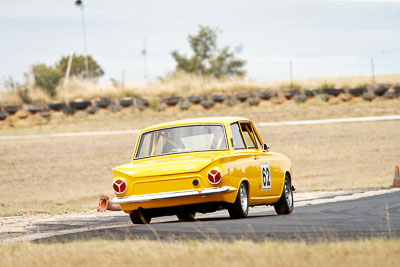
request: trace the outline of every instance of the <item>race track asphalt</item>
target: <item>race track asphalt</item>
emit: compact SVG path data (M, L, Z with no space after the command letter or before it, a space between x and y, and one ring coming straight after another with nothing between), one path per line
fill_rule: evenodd
M137 239L165 240L200 239L225 240L248 239L256 241L269 240L301 240L308 241L367 238L376 237L391 238L400 237L400 191L345 201L296 207L293 214L282 216L277 216L273 208L251 208L249 214L249 218L231 220L227 212L219 212L196 217L196 222L178 222L176 217L171 216L147 225L132 225L118 226L102 229L83 231L39 239L34 242L67 242L77 240L100 239L114 240ZM130 222L129 215L120 216L110 217L104 224Z

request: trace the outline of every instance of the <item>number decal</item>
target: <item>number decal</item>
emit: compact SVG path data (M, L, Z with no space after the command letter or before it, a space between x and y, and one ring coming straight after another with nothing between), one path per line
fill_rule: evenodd
M262 190L271 190L271 180L270 167L268 163L262 163L260 164L261 170L262 186Z

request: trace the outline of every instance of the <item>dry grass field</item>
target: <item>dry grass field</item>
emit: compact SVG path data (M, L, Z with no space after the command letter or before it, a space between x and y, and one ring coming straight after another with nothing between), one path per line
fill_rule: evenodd
M43 92L43 90L31 84L25 86L28 90L29 96L34 103L44 103L62 101L68 102L77 98L97 98L101 97L114 98L119 98L127 96L141 96L149 99L177 95L181 96L196 95L215 93L228 93L251 90L267 90L278 91L284 89L288 89L291 84L287 81L265 82L258 82L239 78L219 79L204 77L189 74L179 73L155 80L153 83L143 83L127 84L124 86L101 86L95 81L83 81L75 79L71 79L69 83L65 85L61 84L56 89L57 95L53 98ZM317 89L326 86L333 86L337 88L347 88L372 84L371 76L352 76L348 77L337 77L296 80L292 86L301 89ZM21 104L22 100L18 95L18 90L4 90L0 88L0 104ZM377 75L375 80L377 84L400 84L400 74L394 74L390 75Z
M61 212L65 210L82 210L96 207L99 196L103 194L113 196L111 185L112 177L111 168L130 161L136 139L136 134L125 134L127 135L91 136L20 140L4 140L0 142L0 215L5 216L26 213L29 209L38 212ZM399 140L400 123L396 121L383 122L299 126L259 127L259 131L264 141L270 145L272 151L282 152L292 160L295 185L299 191L330 190L357 188L386 187L392 185L394 166L400 163L400 144ZM326 109L317 109L310 105L309 109L303 109L303 113L295 112L289 108L276 111L267 110L263 112L245 109L242 115L247 115L256 122L271 120L334 117L335 113L328 105ZM162 117L146 117L143 113L140 117L116 120L113 129L137 129L159 121L167 121L181 116L166 114ZM76 124L87 130L110 130L108 122L92 121L81 121ZM361 105L339 109L336 114L349 115L357 114L357 109L362 110L365 106ZM77 125L72 123L63 128L65 132L77 130ZM392 108L375 107L374 115ZM22 129L32 132L31 128L15 128L15 133ZM396 105L392 104L393 115Z
M373 239L371 240L364 240L337 242L323 242L315 244L309 244L301 242L279 242L267 241L260 243L255 243L248 241L235 241L228 244L223 242L209 241L165 242L139 240L118 242L114 241L86 241L61 244L41 244L23 243L0 245L0 266L129 266L189 266L193 267L202 266L227 266L231 267L242 266L302 266L306 267L315 266L388 266L400 266L400 240L391 240Z

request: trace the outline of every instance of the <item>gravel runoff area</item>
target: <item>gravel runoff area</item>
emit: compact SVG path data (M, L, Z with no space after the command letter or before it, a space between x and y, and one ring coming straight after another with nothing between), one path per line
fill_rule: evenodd
M59 214L27 214L22 216L0 217L0 243L20 242L37 240L67 234L98 230L110 229L111 228L132 226L129 217L121 211L117 212L109 212L99 213L93 210L83 212L74 212ZM309 206L314 205L344 201L354 200L367 197L377 196L389 193L399 192L400 188L383 188L379 189L370 189L337 191L323 191L294 193L295 207ZM176 216L167 216L153 219L151 223L156 223L172 221L176 221ZM220 211L213 213L196 215L196 218L211 218L226 213L226 211ZM257 212L270 208L263 206L251 208L250 213Z

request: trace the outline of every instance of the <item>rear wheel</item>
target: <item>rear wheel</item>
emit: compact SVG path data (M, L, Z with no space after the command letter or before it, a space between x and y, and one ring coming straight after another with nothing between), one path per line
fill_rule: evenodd
M137 210L135 210L130 213L130 217L133 224L146 224L150 223L151 219L151 216L141 209Z
M292 188L290 183L290 179L288 175L285 175L285 179L283 191L280 200L275 204L274 205L275 210L279 216L280 215L289 214L293 212L294 207L293 198Z
M177 214L177 216L179 220L179 221L183 222L194 221L195 219L195 212L184 212L186 213L181 213Z
M248 191L247 184L245 183L241 183L235 202L228 208L228 212L229 212L231 218L243 218L247 217L248 213L249 206L248 201Z

